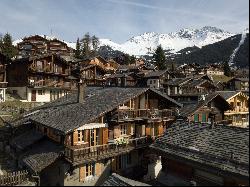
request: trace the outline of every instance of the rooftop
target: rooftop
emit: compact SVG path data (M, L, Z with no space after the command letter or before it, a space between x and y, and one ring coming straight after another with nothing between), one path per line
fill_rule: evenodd
M63 97L59 99L36 108L11 122L9 123L13 126L17 126L29 121L36 123L55 129L60 133L65 134L69 133L78 128L86 124L91 123L98 118L106 113L118 108L119 105L123 104L136 97L144 93L149 90L152 92L157 94L166 99L175 105L180 106L180 104L166 95L159 92L155 90L147 88L113 87L87 87L84 102L79 104L77 101L77 94L71 94Z
M112 174L112 175L108 177L108 179L100 186L152 186L150 185L136 181L123 177L115 173Z
M187 122L183 122L180 124L173 124L171 128L168 129L164 137L157 139L155 143L150 146L153 150L158 151L161 155L165 155L172 159L176 159L192 163L198 163L202 165L202 167L207 167L222 171L228 173L245 177L249 177L249 129L245 129L236 127L232 127L220 125L216 125L212 128L207 124L188 124Z

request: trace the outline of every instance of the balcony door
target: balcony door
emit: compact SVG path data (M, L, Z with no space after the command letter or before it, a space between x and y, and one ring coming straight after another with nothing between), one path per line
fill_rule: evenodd
M99 143L99 129L91 129L90 132L90 147L97 146Z
M36 90L32 90L31 99L31 101L36 101Z

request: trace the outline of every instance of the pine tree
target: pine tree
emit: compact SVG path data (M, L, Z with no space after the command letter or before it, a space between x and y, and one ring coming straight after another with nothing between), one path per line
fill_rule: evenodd
M78 37L76 44L75 56L76 58L80 58L81 54L81 46L79 38Z
M100 44L99 40L95 35L91 37L92 47L93 47L92 54L94 56L96 56L98 52L98 48Z
M15 56L16 56L18 51L17 50L12 44L12 38L10 34L8 33L7 32L1 40L0 38L0 44L1 52L6 56L9 58L11 58Z
M89 34L90 33L86 33L81 41L82 45L81 46L81 52L83 57L89 58L91 53L91 49L90 46L91 42L91 38Z
M224 75L229 76L227 77L231 77L232 76L232 72L228 63L229 62L225 62L223 65Z
M133 54L130 58L130 64L135 64L136 62L136 58Z
M158 67L159 70L163 70L166 69L166 58L163 48L160 46L158 46L153 56L153 60L154 64Z
M130 59L130 55L126 54L124 54L123 63L125 65L130 65L131 60Z

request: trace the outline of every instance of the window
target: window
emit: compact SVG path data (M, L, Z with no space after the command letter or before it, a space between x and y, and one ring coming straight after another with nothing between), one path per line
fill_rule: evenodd
M120 125L121 135L126 135L127 133L127 126L125 125Z
M195 114L194 117L194 122L199 122L199 114Z
M86 164L86 177L91 176L95 176L95 163L88 163L90 164Z
M84 142L84 130L78 130L78 142Z
M204 112L202 115L202 122L206 122L206 114Z
M38 90L38 95L45 95L45 91L43 90Z

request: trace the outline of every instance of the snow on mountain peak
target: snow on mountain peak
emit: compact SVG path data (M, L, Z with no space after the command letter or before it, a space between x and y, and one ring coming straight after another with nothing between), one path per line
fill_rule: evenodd
M160 34L153 32L147 32L141 35L130 38L129 40L122 44L117 44L110 41L106 41L102 40L101 45L105 45L109 46L115 50L119 50L125 53L132 55L145 55L151 53L160 45L162 46L164 50L170 50L173 52L177 52L182 49L189 47L195 46L200 47L220 41L234 35L234 34L224 31L215 27L207 26L200 29L192 29L186 28L174 33L164 34Z

